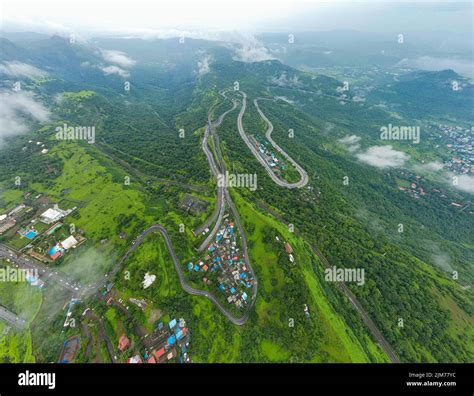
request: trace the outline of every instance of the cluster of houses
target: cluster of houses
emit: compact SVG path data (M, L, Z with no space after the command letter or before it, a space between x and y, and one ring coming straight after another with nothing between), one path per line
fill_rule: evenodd
M259 152L261 156L269 166L273 168L277 171L282 170L286 170L287 166L278 159L274 152L268 149L266 143L259 141L251 136L251 139L255 145Z
M188 350L190 343L190 334L183 318L178 320L174 318L166 325L162 322L158 323L154 331L145 338L146 349L143 354L138 353L134 354L127 359L127 363L148 363L150 364L172 362L189 363L191 360ZM125 353L131 347L129 338L124 334L119 338L118 349L121 353Z
M4 234L7 231L16 225L17 221L17 217L19 213L25 209L27 207L23 204L20 204L7 213L3 214L0 215L0 235Z
M74 235L68 230L63 229L64 225L61 221L76 209L76 207L65 210L61 209L58 204L51 205L46 197L39 194L28 204L23 203L17 206L8 213L0 215L0 235L5 234L6 240L6 244L15 249L20 251L27 250L27 254L43 262L51 262L55 261L69 250L75 248L85 242L86 238L77 233Z
M64 236L64 232L60 232L58 236L58 231L62 229L65 225L60 220L69 214L73 210L63 211L56 206L54 208L50 208L40 215L40 218L42 222L50 226L47 230L42 233L42 237L40 243L34 244L28 252L29 255L44 262L55 261L67 253L71 249L78 247L86 241L86 238L77 233L73 235L68 232Z
M434 194L438 194L442 198L447 199L448 197L444 191L434 188L429 189L429 193L422 185L424 181L420 176L416 176L414 181L412 181L407 187L400 186L399 190L416 199L419 199L430 194L430 193ZM464 210L468 204L464 203L452 202L451 200L450 206L457 209ZM399 172L403 175L405 175L405 172ZM468 214L469 213L473 214L473 212L469 210Z
M405 187L399 187L399 191L400 190L415 198L415 199L419 199L423 196L427 195L427 193L420 183L421 178L420 176L416 176L416 180L410 183L409 186Z
M439 125L439 127L443 133L452 143L448 143L446 146L453 156L452 158L444 163L445 167L458 174L470 174L474 173L474 154L473 150L474 138L474 134L472 130L468 128L464 128L457 126Z
M201 259L196 263L190 262L187 265L188 270L203 275L202 280L206 285L215 285L224 295L227 302L241 308L247 305L249 301L249 290L253 287L254 281L252 274L242 257L242 252L237 242L238 236L235 225L228 217L226 217L213 242L208 246L205 257Z

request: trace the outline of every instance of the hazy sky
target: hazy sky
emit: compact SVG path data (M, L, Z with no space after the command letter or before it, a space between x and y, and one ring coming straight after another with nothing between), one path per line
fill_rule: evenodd
M319 31L341 29L354 29L364 31L441 31L472 32L473 10L472 2L441 1L436 3L425 1L392 1L376 0L360 2L355 1L321 0L203 0L126 0L2 0L2 29L8 31L39 31L51 33L119 32L138 33L150 33L170 29L189 31L201 29L214 30L285 31Z

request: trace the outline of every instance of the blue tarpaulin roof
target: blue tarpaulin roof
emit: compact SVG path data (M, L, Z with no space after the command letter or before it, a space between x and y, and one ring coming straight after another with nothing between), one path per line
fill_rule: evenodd
M175 327L177 323L176 319L174 319L170 321L169 325L170 329L174 328Z

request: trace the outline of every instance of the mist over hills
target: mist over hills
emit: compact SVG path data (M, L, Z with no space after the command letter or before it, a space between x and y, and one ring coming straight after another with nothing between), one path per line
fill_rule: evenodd
M463 33L451 34L441 43L438 35L392 34L339 30L326 32L262 33L221 32L210 35L141 38L92 32L89 37L29 32L2 33L0 40L0 93L2 101L0 139L0 207L3 213L42 194L53 202L72 202L79 207L64 223L77 225L87 241L61 260L47 265L70 273L75 282L100 282L153 223L167 228L181 266L193 287L206 287L218 296L217 283L202 285L202 272L189 270L189 262L200 262L196 247L205 237L195 233L219 206L219 194L202 144L207 138L210 155L234 173L257 175L258 189L229 188L248 240L249 257L260 281L255 303L244 326L236 326L204 296L192 296L183 289L162 235L147 236L114 276L114 293L148 303L147 310L130 304L131 317L91 292L79 304L82 313L89 305L103 316L104 331L114 349L93 356L84 349L77 361L114 361L115 351L120 362L130 357L115 350L121 335L126 331L138 346L141 341L134 333L136 328L155 329L157 309L167 317L185 318L194 341L189 350L201 362L383 362L394 361L346 295L325 277L323 258L337 268L365 270L364 283L344 282L401 362L470 362L473 351L472 263L474 259L471 147L474 92L465 64L471 62L464 39L451 46ZM39 361L56 361L64 338L80 334L88 345L95 345L98 335L86 333L92 318L82 318L84 327L63 329L64 309L43 304L27 334ZM267 158L288 184L300 178L288 158L294 159L307 173L309 180L302 188L284 188L275 182L242 138L241 127L259 148L273 150ZM64 125L95 127L95 142L56 139L56 127ZM382 139L381 130L390 126L421 130L419 139ZM47 287L42 298L67 302L67 297ZM0 236L1 244L23 243L17 232ZM269 126L260 113L271 119L273 138L287 155L271 148ZM156 275L156 284L145 290L142 284L145 275ZM130 282L124 280L124 269L134 272ZM288 330L288 318L296 318L296 328ZM202 212L185 206L199 201ZM20 187L11 184L17 176L23 181Z

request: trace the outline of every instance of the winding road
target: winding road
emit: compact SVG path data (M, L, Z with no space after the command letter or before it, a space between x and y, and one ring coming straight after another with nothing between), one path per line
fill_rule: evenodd
M259 108L258 105L257 98L253 101L260 115L268 125L266 136L267 139L277 151L281 153L295 168L300 173L300 180L295 183L290 183L283 180L277 176L269 165L262 156L254 144L250 140L243 127L243 116L246 110L246 104L247 96L245 92L240 91L243 97L241 110L240 110L237 121L238 130L241 137L247 145L256 159L258 160L265 169L273 181L278 185L282 187L291 189L304 187L308 183L309 179L306 171L298 164L279 146L274 142L271 136L273 129L273 125Z
M216 130L221 124L226 115L233 111L237 106L237 102L233 101L233 107L222 114L214 124L211 120L212 110L208 115L208 122L203 139L202 148L207 158L212 174L217 181L218 176L225 173L225 165L221 154L218 137ZM204 251L211 242L218 230L225 212L225 202L229 200L226 197L226 187L217 185L217 190L216 209L210 218L200 227L199 231L209 227L213 224L215 224L212 230L196 251L200 252ZM212 152L209 147L208 142L210 133L212 134L219 166L217 165ZM223 97L226 99L225 93L222 93ZM197 235L197 230L194 234Z
M162 234L179 278L180 283L183 289L189 294L197 296L204 296L214 303L219 310L233 323L237 325L243 325L247 320L249 315L250 307L242 317L236 317L226 310L222 303L211 293L206 291L194 288L187 283L180 264L170 238L165 228L162 225L156 224L151 226L142 233L139 238L140 240L132 247L127 252L123 257L124 262L129 255L143 240L147 235L153 232L158 232ZM256 296L256 289L254 293Z
M88 286L82 285L56 271L52 271L46 266L35 259L23 257L5 246L0 244L0 258L8 259L22 268L38 270L40 276L44 281L53 280L66 289L77 295L84 297L99 290L108 280L113 278L120 270L123 264L150 233L157 232L162 234L179 278L183 290L192 295L207 297L229 321L237 325L244 325L249 317L257 296L258 286L257 278L249 261L247 240L238 213L227 188L218 186L217 193L216 209L209 219L195 232L198 234L215 222L214 228L200 247L201 251L209 244L220 225L227 204L233 215L241 236L243 256L248 269L254 280L251 300L245 312L241 317L237 317L230 313L218 299L210 292L194 288L187 283L180 264L170 238L164 226L157 224L152 225L140 234L110 272L98 281ZM279 152L297 169L301 176L300 182L294 183L288 183L278 178L250 141L243 128L242 119L246 109L246 92L240 91L243 97L242 106L238 116L237 123L240 135L257 159L264 167L272 179L279 185L286 188L302 188L308 183L308 174L294 160L275 143L271 137L273 126L258 106L259 97L253 101L258 112L268 125L266 137L275 149ZM223 113L216 122L212 122L212 109L208 115L208 120L202 144L202 148L209 163L211 172L215 178L221 173L225 172L225 166L220 149L216 128L221 124L226 115L237 107L237 101L233 100L232 108ZM344 283L337 283L338 286L361 316L363 321L384 350L391 361L395 363L400 362L395 353L380 331L354 295ZM5 320L19 328L23 327L26 322L9 311L0 306L0 318ZM331 268L330 264L318 249L303 236L304 239L326 267ZM210 133L215 138L214 142L218 165L208 144ZM277 213L266 207L266 209L280 221L285 222ZM109 354L113 348L108 345Z
M193 292L199 292L199 295L204 295L214 302L221 312L230 320L235 324L242 325L247 321L256 299L258 287L258 280L249 260L247 239L237 210L228 191L227 186L217 186L217 200L216 206L218 213L213 229L198 249L199 252L203 251L210 243L219 229L225 212L226 204L229 208L235 220L241 236L243 257L246 265L254 280L251 299L243 316L239 318L236 317L226 310L222 304L211 293L191 288ZM214 124L211 120L213 111L211 110L208 115L208 123L204 135L202 147L210 166L213 176L217 179L218 175L225 173L225 164L222 157L217 134L216 129L222 122L226 115L233 111L237 107L237 103L234 99L232 108L223 113ZM209 134L213 134L217 158L220 168L216 163L214 156L208 145ZM181 284L183 285L184 278L180 277ZM225 93L220 94L226 99Z

